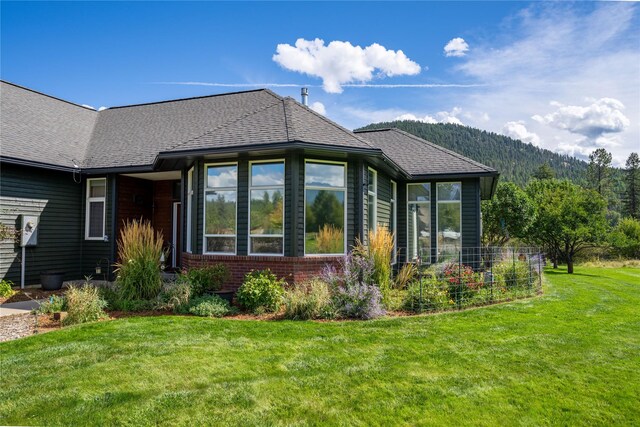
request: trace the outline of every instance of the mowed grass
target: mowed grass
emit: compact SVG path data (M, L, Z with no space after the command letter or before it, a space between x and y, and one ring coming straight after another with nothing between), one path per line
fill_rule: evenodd
M577 268L574 275L548 270L544 297L461 312L363 322L258 322L179 317L134 318L90 324L0 344L0 424L59 425L203 425L471 425L640 425L640 268Z

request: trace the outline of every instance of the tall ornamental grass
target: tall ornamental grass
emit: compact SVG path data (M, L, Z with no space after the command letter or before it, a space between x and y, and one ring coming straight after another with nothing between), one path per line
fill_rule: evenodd
M368 246L366 246L358 239L356 239L356 244L354 248L354 253L359 256L367 258L373 263L373 281L379 288L386 303L391 287L391 276L392 268L391 263L394 244L394 236L385 226L377 226L376 230L368 232Z
M162 254L163 236L161 232L153 230L149 221L137 220L126 221L121 231L118 243L118 253L119 261L116 265L117 281L121 298L125 300L149 300L157 297L161 289L160 259Z

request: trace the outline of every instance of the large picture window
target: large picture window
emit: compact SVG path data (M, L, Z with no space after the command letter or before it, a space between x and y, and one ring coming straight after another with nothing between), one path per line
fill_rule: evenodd
M367 209L368 215L368 227L369 231L375 231L377 224L377 173L374 169L368 168L368 192L367 190L368 198Z
M104 240L105 231L106 187L106 178L87 179L86 207L85 230L85 240Z
M307 161L305 165L305 255L343 255L346 251L346 237L345 233L346 213L346 163L331 162Z
M431 250L431 191L429 182L420 184L407 184L407 208L408 216L407 220L408 236L408 243L407 254L409 262L419 258L424 262L430 262Z
M437 183L437 244L439 254L442 255L456 253L461 250L461 182L451 182L447 183Z
M205 165L204 206L204 252L211 254L236 254L237 218L237 164L227 164Z
M254 162L250 164L250 199L249 254L268 255L284 255L284 199L285 191L284 187L285 167L284 161L271 161L267 162Z

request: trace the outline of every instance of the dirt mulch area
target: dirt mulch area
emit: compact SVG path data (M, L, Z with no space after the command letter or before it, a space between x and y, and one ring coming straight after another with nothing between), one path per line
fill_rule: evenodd
M38 315L37 317L31 314L17 314L19 315L6 316L0 317L0 342L12 340L32 335L38 333L42 333L60 329L61 325L59 321L54 321L52 315Z
M0 304L10 303L17 302L33 300L47 299L53 295L62 296L66 290L66 286L61 289L54 291L46 291L39 288L35 288L15 289L16 293L10 297L0 297Z

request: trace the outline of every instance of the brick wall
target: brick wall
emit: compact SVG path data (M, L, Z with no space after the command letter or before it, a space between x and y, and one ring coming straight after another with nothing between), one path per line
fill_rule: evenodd
M183 267L187 268L200 267L220 263L225 264L231 272L231 279L225 288L237 289L242 283L245 274L252 270L270 269L278 278L284 278L289 284L298 283L318 275L327 264L331 264L337 267L340 257L275 257L208 255L201 255L182 253L182 259Z

